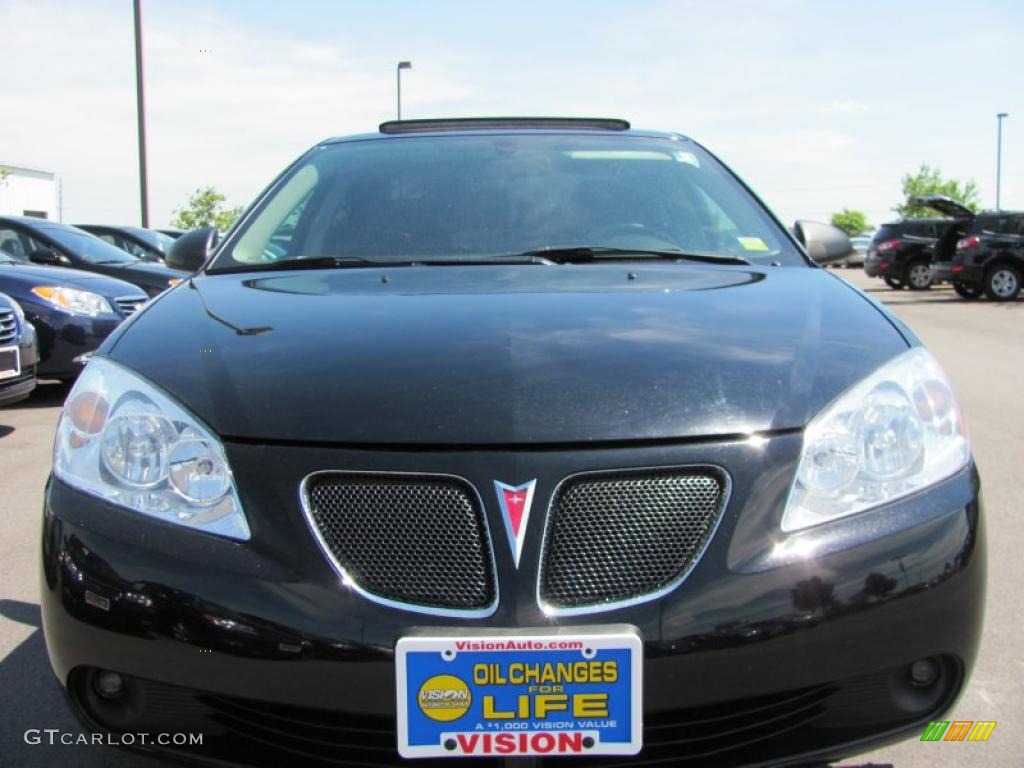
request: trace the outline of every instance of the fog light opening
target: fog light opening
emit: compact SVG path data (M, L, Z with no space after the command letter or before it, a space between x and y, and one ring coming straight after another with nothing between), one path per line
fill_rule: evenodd
M916 687L921 688L927 688L932 686L937 682L941 675L941 670L936 660L930 659L921 659L912 663L909 668L909 675L911 683Z
M107 700L116 700L121 698L125 692L125 682L123 678L119 673L108 671L101 671L94 675L93 680L93 688L96 694L100 697Z

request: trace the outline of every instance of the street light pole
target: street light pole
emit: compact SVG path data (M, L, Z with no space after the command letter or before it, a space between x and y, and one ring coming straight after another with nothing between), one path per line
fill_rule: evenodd
M401 121L401 70L413 68L411 62L407 61L399 61L396 69L397 85L397 119Z
M133 0L134 14L134 32L136 67L137 115L139 166L141 217L141 226L146 229L149 224L145 129L144 90L143 85L143 62L141 28L141 0Z
M1008 116L1008 113L1002 112L997 114L997 163L996 186L996 211L1001 210L1001 201L1000 197L1001 189L1001 155L1002 133L1002 122L1004 118Z

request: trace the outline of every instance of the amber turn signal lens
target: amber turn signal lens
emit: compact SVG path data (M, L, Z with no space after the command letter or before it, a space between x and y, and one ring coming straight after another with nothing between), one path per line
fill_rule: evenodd
M91 435L97 434L102 430L106 423L109 411L109 404L106 398L94 392L82 392L74 397L66 407L66 411L73 425L79 432Z

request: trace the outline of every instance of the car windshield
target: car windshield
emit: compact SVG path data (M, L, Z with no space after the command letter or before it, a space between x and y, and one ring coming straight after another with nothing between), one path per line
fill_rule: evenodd
M718 254L752 262L804 265L808 264L764 208L713 157L687 140L619 135L490 133L470 135L432 135L332 143L314 148L283 176L216 258L209 272L290 260L330 257L379 261L449 262L496 259L538 250L582 247Z
M144 242L154 250L161 254L165 254L174 241L174 239L158 231L140 228L130 228L128 231L136 237Z
M137 261L135 257L91 234L82 231L53 227L49 227L44 230L44 235L72 254L92 264L119 262L133 263Z

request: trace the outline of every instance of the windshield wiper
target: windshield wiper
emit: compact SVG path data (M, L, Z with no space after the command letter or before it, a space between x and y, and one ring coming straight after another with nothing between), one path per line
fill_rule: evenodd
M719 264L750 265L749 261L738 256L701 252L690 252L674 249L651 249L602 246L549 246L516 254L509 254L509 257L540 257L559 264L573 264L590 263L606 260L630 260L638 258L701 262Z
M244 264L213 269L209 269L209 274L231 273L261 271L290 270L366 267L395 267L408 266L413 262L405 261L386 261L372 260L356 256L320 256L316 257L293 257L272 262Z
M447 266L475 266L532 264L553 265L557 263L539 254L526 253L488 258L455 259L443 259L431 258L411 260L373 260L357 256L293 257L274 262L245 265L236 265L208 270L208 274L234 273L260 271L316 269L335 268L379 268Z
M208 274L336 268L380 268L450 266L488 266L534 264L550 266L561 264L581 264L607 260L660 259L678 261L694 261L719 264L750 265L748 261L740 257L709 253L686 252L679 250L659 250L594 246L553 246L516 253L509 253L488 257L400 260L374 260L356 256L293 257L273 262L233 265L209 270Z

